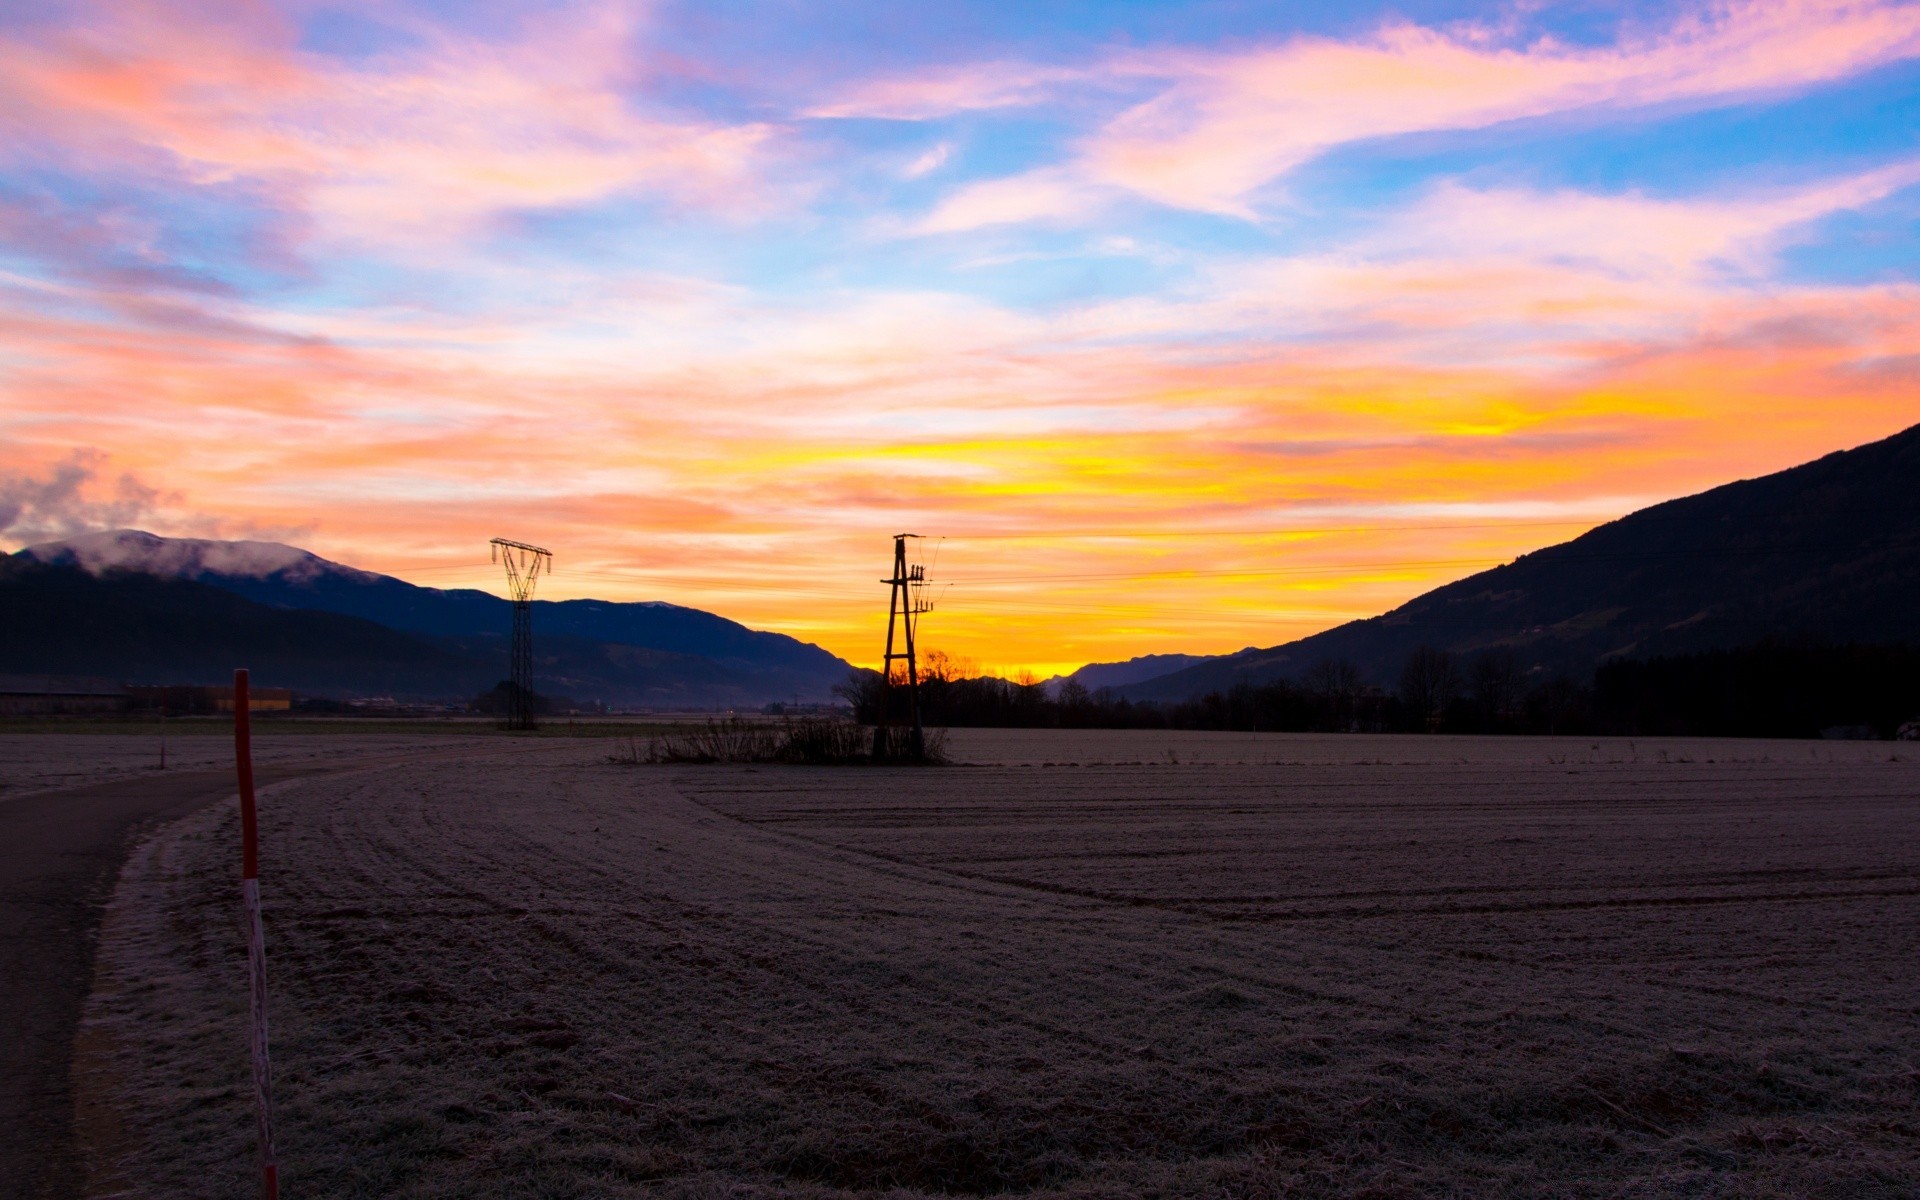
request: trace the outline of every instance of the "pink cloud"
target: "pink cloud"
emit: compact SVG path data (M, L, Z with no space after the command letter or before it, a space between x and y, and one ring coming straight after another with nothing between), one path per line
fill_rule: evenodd
M1657 30L1631 32L1610 48L1588 49L1545 40L1519 47L1501 46L1489 30L1443 31L1410 24L1392 25L1353 41L1303 36L1277 46L1226 52L1165 51L1118 55L1102 67L1101 76L1170 79L1158 96L1126 110L1084 140L1070 161L1026 176L971 185L949 198L934 226L947 232L968 218L981 225L1046 217L1085 216L1123 190L1172 206L1251 218L1252 193L1332 147L1357 141L1420 132L1473 128L1593 109L1692 103L1817 84L1920 54L1920 6L1843 0L1804 0L1788 4L1746 3L1717 7ZM1011 204L1005 198L1025 192L1055 198L1059 203ZM929 109L941 93L925 96Z
M1577 367L1594 343L1684 341L1715 313L1766 296L1814 295L1820 290L1778 284L1773 278L1777 257L1812 221L1866 205L1920 182L1920 160L1794 187L1688 199L1468 186L1448 181L1366 233L1296 256L1226 259L1211 264L1184 290L1094 304L1058 318L1055 335L1095 341L1178 342L1215 336L1224 355L1243 345L1287 344L1298 353L1400 363L1488 363L1530 373Z
M619 8L594 7L547 15L510 44L462 39L434 29L422 47L351 64L299 51L291 25L255 9L238 22L181 6L113 5L89 25L0 42L0 120L31 153L182 174L200 184L245 180L274 189L333 238L389 240L456 235L503 211L585 203L620 194L642 194L722 210L751 209L765 199L756 183L773 131L768 126L646 114L637 107L631 20Z
M1370 257L1423 257L1490 258L1579 265L1618 278L1662 282L1694 282L1729 271L1749 275L1763 270L1795 228L1833 213L1860 208L1920 182L1920 159L1797 187L1700 198L1662 199L1642 195L1473 188L1445 183L1360 245Z
M912 231L921 234L956 233L993 225L1080 217L1110 199L1113 190L1090 184L1074 172L1062 169L1046 169L997 180L990 180L963 187L941 201L933 211L912 226Z

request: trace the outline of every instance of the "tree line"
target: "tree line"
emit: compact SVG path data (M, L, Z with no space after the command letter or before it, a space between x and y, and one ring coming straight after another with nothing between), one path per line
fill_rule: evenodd
M1768 642L1736 649L1683 656L1608 662L1586 681L1527 670L1514 651L1499 647L1464 656L1426 645L1411 651L1392 687L1372 683L1350 660L1323 659L1292 679L1240 683L1180 702L1133 701L1114 689L1091 691L1071 679L1051 688L1027 672L1012 680L982 674L969 663L934 650L927 655L919 689L922 720L929 726L1200 729L1253 731L1671 735L1813 737L1827 731L1889 738L1920 716L1920 649L1903 646L1832 646L1815 643ZM858 671L838 690L862 722L874 722L902 697L887 690L878 672Z

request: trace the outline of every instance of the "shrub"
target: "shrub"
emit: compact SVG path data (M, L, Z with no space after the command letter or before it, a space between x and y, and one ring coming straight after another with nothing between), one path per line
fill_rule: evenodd
M854 722L835 718L812 717L790 718L779 723L757 722L735 717L652 737L644 753L630 742L628 754L608 757L610 762L629 764L650 763L784 763L825 765L869 762L872 754L872 731ZM944 730L927 731L923 762L944 762Z

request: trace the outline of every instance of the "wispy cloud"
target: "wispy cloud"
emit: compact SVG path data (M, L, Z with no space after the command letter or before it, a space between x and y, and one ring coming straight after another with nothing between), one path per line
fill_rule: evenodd
M1481 26L1445 30L1398 22L1355 40L1304 37L1250 50L1133 52L1108 61L1110 73L1167 80L1155 96L1120 113L1081 142L1069 160L1024 177L976 183L944 202L933 226L948 232L969 216L979 224L1086 213L1121 190L1178 208L1254 218L1254 193L1335 146L1411 133L1485 128L1500 123L1596 110L1707 103L1823 83L1920 54L1920 6L1847 0L1803 0L1788 4L1754 2L1728 5L1624 36L1614 45L1595 49L1542 38L1520 45L1501 44L1509 35ZM1056 201L1018 206L994 198L1036 193Z
M527 25L512 40L480 40L437 27L423 44L352 62L301 51L292 23L260 8L237 20L223 8L130 1L104 10L86 28L17 32L0 46L7 67L0 90L15 156L177 177L199 187L250 181L316 224L321 235L348 242L447 241L504 212L582 204L629 194L716 210L755 211L766 201L756 185L774 130L763 122L725 122L647 111L631 43L635 24L622 8L595 5Z
M1820 292L1781 285L1774 276L1778 257L1812 222L1871 205L1920 182L1920 162L1904 162L1806 184L1684 199L1471 185L1442 179L1413 202L1349 236L1306 253L1235 257L1213 262L1184 288L1084 308L1074 318L1087 337L1200 339L1206 331L1250 345L1285 344L1316 356L1349 355L1360 361L1503 363L1520 370L1576 366L1602 345L1686 340L1721 313Z
M912 226L912 231L921 234L961 233L989 226L1050 219L1067 220L1080 218L1112 197L1113 192L1090 183L1073 171L1048 168L1013 177L969 184L941 201L934 210Z
M901 170L902 178L918 179L926 176L938 170L949 161L953 153L954 148L951 142L941 142L931 147L916 157Z
M921 120L964 112L1033 106L1051 98L1070 86L1099 79L1098 72L1088 68L1017 62L988 62L922 70L911 75L886 77L857 83L834 98L805 108L802 115L818 119L853 118L900 120Z

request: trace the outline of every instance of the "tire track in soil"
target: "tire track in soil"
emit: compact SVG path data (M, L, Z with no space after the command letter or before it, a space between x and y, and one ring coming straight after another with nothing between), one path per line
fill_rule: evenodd
M851 1113L953 1114L949 1095L984 1086L1040 1106L1106 1102L1116 1111L1205 1100L1225 1116L1310 1098L1321 1108L1397 1114L1441 1095L1511 1094L1580 1108L1553 1089L1601 1064L1651 1062L1679 1037L1794 1038L1821 1051L1858 1043L1858 1013L1815 1014L1812 1023L1758 1020L1745 999L1701 997L1674 1007L1675 982L1633 971L1628 941L1595 943L1582 960L1490 962L1458 955L1468 933L1509 949L1561 945L1553 919L1615 922L1595 928L1616 939L1645 934L1632 912L1544 910L1472 915L1445 939L1430 936L1431 919L1266 924L1034 889L1032 882L973 879L927 859L979 840L945 825L907 851L887 849L905 822L874 834L855 803L832 821L754 821L756 788L790 810L811 791L884 791L872 773L771 772L751 781L730 768L636 770L567 763L502 784L465 765L399 771L286 814L306 856L333 866L288 882L275 915L280 938L313 953L322 926L385 927L390 941L358 946L359 991L398 1021L406 1004L377 999L410 981L449 991L433 1002L444 1026L401 1024L416 1041L367 1085L451 1096L460 1076L440 1074L443 1059L521 1089L513 1111L572 1144L629 1130L729 1170L775 1170L765 1138L795 1106L831 1123L843 1098ZM303 1034L315 1055L363 1053L314 1027ZM1666 935L1715 964L1712 932ZM547 1050L510 1022L560 1022ZM533 1085L567 1071L583 1080L547 1093ZM600 1088L635 1099L631 1112L594 1099ZM732 1100L707 1097L686 1079L708 1080ZM982 812L977 803L941 805L950 815ZM1536 1062L1558 1069L1559 1083L1541 1083ZM323 1013L325 995L308 991L300 1001ZM1629 1109L1641 1101L1599 1079ZM969 788L1000 786L970 771ZM1130 821L1122 805L1098 821ZM1536 1059L1497 1051L1527 1045ZM358 1078L353 1064L328 1078Z
M1220 913L1205 906L1219 901L1208 897L1163 898L1076 887L1021 877L973 871L815 836L810 839L843 852L864 853L890 862L1006 887L1081 898L1131 909L1149 908L1231 923L1284 924L1299 921L1337 922L1476 917L1778 903L1872 904L1920 895L1920 888L1898 888L1750 893L1716 896L1617 896L1604 899L1359 910L1349 908L1287 913ZM1644 986L1660 990L1746 999L1802 1011L1813 1009L1844 1016L1857 1015L1860 1008L1655 978L1644 981ZM832 822L813 818L814 809L796 806L797 792L768 804L783 832L806 839L810 838L793 827L810 823L829 827L821 832L831 835ZM875 810L885 818L884 829L909 824L896 818L910 809L895 805L865 806L841 803L819 808L835 818L857 817L862 830L872 828L863 818ZM1880 789L1855 789L1854 800L1912 802L1911 784L1893 777ZM926 805L927 813L947 817L991 811L991 804L952 805L935 800ZM1915 879L1912 871L1854 870L1839 873L1856 879ZM1053 813L1070 808L1076 816L1093 811L1087 805L1062 803L1055 797L1033 807ZM1532 971L1569 974L1564 965L1545 962L1519 964ZM1765 797L1759 807L1786 808L1805 797ZM1433 806L1384 802L1372 806L1400 811L1433 811ZM1818 877L1823 871L1739 871L1745 877L1786 873ZM1811 773L1802 769L1780 777L1804 789ZM1447 813L1489 807L1449 802L1438 807ZM739 819L757 824L760 814L729 813ZM1509 894L1538 889L1470 889ZM1904 1008L1881 1006L1887 1015L1907 1015ZM1212 805L1208 813L1237 811L1230 806ZM1131 813L1133 807L1119 804L1106 811ZM1742 800L1726 800L1725 808L1740 809ZM1435 889L1416 889L1399 894L1427 894ZM1565 885L1569 889L1593 890L1593 885ZM1377 891L1369 894L1390 898L1395 892ZM707 789L709 795L727 790L718 786ZM1190 816L1193 806L1176 806Z
M1136 914L1142 909L1157 910L1161 915L1210 921L1212 915L1176 905L1161 905L1130 896L1111 897L1094 892L1051 887L1027 880L958 871L865 848L824 842L782 828L780 836L813 848L899 868L894 874L920 882L951 887L969 895L1000 899L1037 893L1043 897L1083 899ZM1214 977L1254 986L1274 994L1386 1015L1405 1013L1405 1002L1340 990L1313 989L1275 973L1253 974L1216 965L1208 969ZM1153 985L1150 999L1142 996L1140 1004L1164 1003L1166 996L1164 975L1141 973L1138 982ZM1131 922L1111 935L1115 949L1136 944L1144 932ZM701 806L720 818L756 828L757 823L713 807L688 794L688 802ZM1005 1018L1017 1024L1031 1021L1024 1007L1008 1007ZM1242 963L1251 956L1240 950L1223 953L1222 962ZM1085 925L1076 922L1076 932L1085 937ZM989 890L978 887L980 883L994 885Z
M746 936L759 944L753 948L731 947L729 957L753 969L730 968L698 951L702 970L743 990L765 990L771 977L791 989L830 998L844 1011L875 1019L892 1010L890 999L866 1000L839 992L831 979L822 979L817 960L821 955L849 953L844 930L804 933L785 923L759 921L737 913L729 914L728 934L736 940ZM985 1016L1004 1026L1024 1028L1119 1058L1135 1058L1129 1047L1088 1036L1084 1031L1065 1024L1040 1020L1018 1002L994 1003L975 995L941 996L922 991L916 997L917 1023L936 1026ZM574 877L594 868L576 858L559 856L538 842L515 842L511 853L499 849L503 839L491 830L482 838L490 847L482 857L499 860L510 857L530 876L564 872ZM574 938L543 924L527 928L546 941L566 948L570 962L605 965L623 960L589 940ZM761 876L734 867L714 881L719 890L736 893L753 885ZM735 854L707 855L709 862L736 863ZM452 858L474 854L476 846L464 843ZM726 825L745 831L752 828L721 816ZM793 868L783 865L774 874L785 878ZM407 860L398 869L412 871L417 860ZM470 820L462 829L477 830L482 827ZM676 933L693 933L682 925Z

